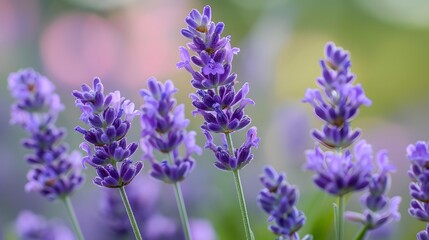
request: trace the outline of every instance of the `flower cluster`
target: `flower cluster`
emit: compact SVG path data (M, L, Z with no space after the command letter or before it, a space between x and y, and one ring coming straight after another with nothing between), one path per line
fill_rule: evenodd
M372 170L372 147L363 140L357 143L354 149L354 155L348 149L344 153L330 152L332 151L323 152L317 145L315 150L307 150L306 154L307 162L305 168L315 172L314 182L319 188L332 195L341 196L347 193L361 190L368 186L370 177Z
M141 146L144 152L144 158L150 161L152 165L151 175L155 178L168 183L174 183L184 180L194 168L195 162L191 155L195 153L201 154L201 148L195 144L195 137L196 133L193 131L187 132L186 129L190 121L185 117L183 104L176 106L176 101L173 94L178 91L174 86L172 81L168 80L163 84L154 78L149 78L147 84L149 89L142 89L140 93L144 100L144 104L141 109L143 113L141 119L142 133ZM157 162L154 153L154 149L168 155L169 160L164 160L160 163ZM185 153L183 157L179 157L179 148L182 143L185 147Z
M411 166L408 174L412 182L410 184L409 188L412 199L410 203L410 207L408 213L412 216L421 221L429 222L429 154L428 144L422 141L418 141L415 145L409 145L407 148L407 157L411 162ZM429 239L427 231L422 231L417 234L418 239Z
M50 200L54 200L69 195L82 184L83 177L77 163L82 156L76 151L68 154L68 148L62 141L66 133L64 129L57 128L55 124L58 114L64 108L60 101L59 97L55 92L55 87L48 79L31 69L24 69L10 75L8 81L9 89L16 101L12 106L11 115L11 123L22 126L28 133L29 137L23 141L23 146L34 151L25 158L32 168L27 174L28 182L24 188L28 191L38 192L42 195Z
M286 182L286 177L285 173L278 174L274 168L268 165L264 170L264 174L260 178L261 183L265 188L261 190L258 196L258 203L261 209L263 209L269 216L269 221L274 221L275 224L270 225L269 228L273 233L279 236L279 239L285 240L294 239L299 239L298 231L305 223L305 217L304 213L296 208L296 204L298 199L298 190Z
M354 212L346 212L344 217L350 221L358 222L362 224L369 230L377 228L393 220L398 222L400 219L400 214L398 210L401 199L398 195L390 199L386 194L390 186L390 172L395 172L395 167L389 163L389 160L386 151L379 151L376 157L377 161L378 171L372 174L369 180L368 187L368 192L361 197L361 203L365 208L363 214Z
M254 101L246 97L249 91L249 85L246 83L236 92L235 87L237 75L231 72L233 56L239 52L238 48L232 48L230 42L230 37L221 37L225 25L221 22L217 23L211 22L211 11L210 6L205 6L202 14L194 8L185 20L188 25L186 29L182 29L182 35L192 40L187 46L196 54L191 57L186 47L180 47L181 62L177 64L177 68L185 68L192 76L191 85L197 89L196 94L191 94L192 103L197 109L192 113L203 115L204 121L202 126L203 132L207 138L207 142L206 147L213 151L217 159L215 166L223 170L237 170L243 168L252 160L253 156L250 151L250 147L257 147L259 139L255 127L250 128L247 135L249 139L239 148L235 150L231 144L226 142L230 140L230 133L238 131L244 128L250 124L251 120L249 116L245 115L244 108L249 104L253 105ZM223 133L227 139L222 146L215 145L212 140L211 133ZM199 70L194 70L193 65Z
M141 112L134 110L134 104L128 100L120 96L120 92L117 91L104 95L104 88L99 78L95 78L93 82L93 90L86 84L81 86L82 91L75 90L72 94L76 98L75 102L82 112L80 119L89 126L89 130L78 126L74 129L83 135L85 140L80 146L87 154L82 161L83 166L87 163L95 168L97 175L92 181L97 185L110 188L118 188L129 184L133 179L141 170L143 166L143 162L137 162L133 163L130 157L136 150L138 146L135 142L128 144L125 137L131 125L132 119ZM116 165L121 164L119 170Z
M355 77L350 71L351 62L350 59L350 54L339 47L336 47L334 43L327 43L325 50L325 59L320 61L322 69L322 76L317 79L318 85L323 89L323 93L318 89L307 89L303 102L308 102L314 107L314 111L317 116L325 122L322 131L316 130L312 130L312 135L315 139L328 148L339 149L344 149L351 145L360 135L360 130L353 130L350 126L351 120L356 116L361 105L369 106L372 102L366 97L361 84L353 85L353 81Z

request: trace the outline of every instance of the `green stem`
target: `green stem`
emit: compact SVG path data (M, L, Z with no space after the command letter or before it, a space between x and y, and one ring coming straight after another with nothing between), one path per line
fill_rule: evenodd
M174 185L175 194L177 206L179 211L181 221L185 236L187 240L191 240L192 239L191 234L187 212L183 196L179 182L176 182L172 185ZM173 164L173 160L171 156L171 154L168 154L170 164Z
M368 227L369 226L365 225L354 239L355 240L363 240L365 236L368 229Z
M253 232L252 232L248 215L247 210L244 194L242 187L242 185L238 169L237 169L233 171L233 172L236 188L240 207L246 238L248 240L254 240ZM233 144L231 135L229 133L225 133L227 140L228 145L231 156L233 156L234 152Z
M127 214L131 224L135 237L138 240L142 240L142 239L137 223L135 218L130 204L125 190L124 186L123 186L119 188L121 197L123 202L126 209Z
M176 200L179 211L182 224L186 239L188 240L192 240L191 235L189 223L186 209L180 185L178 182L175 182L174 185Z
M344 212L344 195L340 195L338 199L338 210L337 223L338 224L337 231L337 240L343 240L344 238L344 220L343 216Z
M66 206L66 208L71 219L74 230L76 233L77 237L79 240L83 240L84 238L76 216L75 213L74 209L71 202L70 197L66 195L62 199L64 203Z

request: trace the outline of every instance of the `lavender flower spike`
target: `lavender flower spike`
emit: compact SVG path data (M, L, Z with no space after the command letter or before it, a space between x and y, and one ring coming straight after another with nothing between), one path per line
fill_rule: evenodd
M389 198L386 193L389 189L390 185L390 172L395 172L395 167L389 163L388 157L386 151L379 151L377 154L378 171L371 176L368 186L368 192L361 197L361 203L365 208L363 214L354 212L346 212L345 217L347 220L363 224L365 232L361 234L365 234L366 230L370 230L378 228L391 221L400 221L400 214L398 210L401 199L401 197L397 196Z
M149 78L147 82L148 88L141 90L141 95L145 102L142 107L143 114L141 118L142 134L141 145L145 153L144 157L151 162L152 166L151 175L155 178L168 183L174 183L184 180L194 168L195 162L191 155L195 153L201 154L201 148L195 144L195 137L196 133L192 131L189 132L185 131L190 121L184 117L184 105L180 105L176 106L176 101L173 94L178 91L174 86L172 81L168 80L164 84L158 81L154 78ZM159 164L155 159L153 149L166 154L168 157ZM185 152L184 156L179 156L179 146L185 145Z
M215 23L211 21L212 14L210 6L206 5L201 14L197 9L192 10L185 20L187 27L181 30L183 36L191 40L186 47L179 47L181 61L177 64L177 68L183 68L191 74L191 85L197 89L196 94L191 94L192 104L197 108L192 113L201 115L205 120L201 127L207 139L206 147L213 151L217 159L215 166L222 170L227 170L233 172L243 218L246 240L254 239L250 225L238 170L249 164L253 157L250 151L251 147L257 147L259 139L256 135L256 128L252 127L248 132L246 142L238 149L234 148L231 134L246 128L251 122L251 118L245 114L244 108L255 103L246 96L250 89L246 82L237 92L235 88L237 74L232 72L232 65L233 57L239 52L239 48L231 47L230 36L222 37L225 24L221 22ZM224 139L223 145L218 146L213 142L211 133L218 133L223 135ZM189 50L193 51L191 55Z
M264 174L260 178L261 183L265 188L261 190L258 196L258 206L269 215L268 221L275 222L268 228L281 239L300 239L297 232L305 223L305 216L303 212L298 210L295 206L298 200L298 193L297 189L286 182L286 177L285 173L278 174L274 168L270 166L266 166L264 169Z
M70 195L83 183L83 177L78 162L81 156L76 150L69 155L67 145L61 142L66 134L65 130L56 127L55 123L59 112L63 110L63 106L58 95L54 93L55 88L53 84L45 77L31 69L26 69L10 74L8 81L10 90L16 101L12 106L12 112L11 123L22 126L29 133L29 137L23 141L23 146L34 151L34 152L26 157L27 162L33 167L27 174L28 182L25 187L26 191L31 192L38 192L49 200L54 200L59 199L64 202L69 213L76 233L79 239L84 239L72 207L70 199Z
M55 122L59 112L63 110L63 106L58 95L54 93L55 88L53 84L45 77L31 69L24 69L10 75L8 81L10 90L16 101L12 106L11 117L11 123L22 126L29 133L29 137L23 140L23 147L35 151L26 157L27 162L33 167L27 174L28 182L25 187L26 191L31 192L38 192L49 200L53 200L64 197L69 195L82 184L83 178L80 170L75 161L80 158L80 154L75 151L70 154L67 153L68 150L67 145L61 142L66 134L66 130L55 127Z
M133 143L127 144L125 136L130 128L132 119L141 113L134 109L134 104L121 96L119 91L104 94L104 87L99 78L94 78L93 83L93 88L85 84L81 85L81 91L74 90L72 94L75 98L76 107L79 107L82 113L80 118L85 124L89 125L88 129L78 126L74 129L83 135L85 140L80 146L88 155L82 159L83 166L87 163L96 169L96 176L93 180L93 183L101 187L112 188L118 188L136 238L136 239L141 240L141 235L125 190L124 186L128 185L143 168L143 163L139 161L133 163L130 158L137 148L137 143Z
M87 163L95 168L97 175L92 182L98 186L110 188L119 188L129 184L133 179L141 170L143 166L142 162L133 163L130 158L137 148L137 143L133 143L127 144L125 137L131 125L131 119L140 113L134 110L134 105L120 95L118 91L105 95L103 86L99 78L95 78L93 82L93 90L86 84L82 85L82 91L73 90L73 95L76 99L75 104L82 110L81 120L89 126L88 130L78 126L74 129L83 135L86 141L79 146L88 154L82 161L83 164ZM117 168L117 164L120 164L120 169Z
M174 185L175 193L181 219L186 239L191 239L191 235L189 223L185 206L179 182L184 180L188 176L195 166L195 161L192 157L193 153L201 154L201 148L196 145L195 138L196 133L192 131L189 132L185 131L190 121L185 118L184 109L184 105L180 105L176 106L176 101L173 94L178 91L174 86L172 81L168 80L163 84L152 77L148 79L147 83L148 89L143 89L140 93L144 100L142 108L143 113L141 118L142 134L141 143L145 158L150 161L152 165L151 176L166 183L170 183ZM167 159L159 163L155 158L153 151L156 150L167 155ZM179 147L184 144L185 152L183 156L179 156Z
M415 145L409 145L407 148L407 157L411 162L411 166L408 174L412 182L411 182L409 187L411 198L410 207L407 212L413 217L421 221L429 222L429 184L428 180L429 176L429 150L428 143L422 141L418 141ZM427 231L422 231L417 234L417 239L429 239Z
M352 130L350 126L351 121L357 114L361 105L369 106L372 102L366 96L360 84L353 85L353 81L355 77L350 71L351 62L349 53L341 48L336 47L334 43L329 42L326 46L325 51L325 59L320 61L322 69L322 76L317 79L317 84L321 87L323 91L316 89L307 89L303 102L310 103L313 107L316 115L325 122L322 131L315 130L311 133L315 139L326 147L336 149L342 149L346 148L356 141L360 134L360 130Z

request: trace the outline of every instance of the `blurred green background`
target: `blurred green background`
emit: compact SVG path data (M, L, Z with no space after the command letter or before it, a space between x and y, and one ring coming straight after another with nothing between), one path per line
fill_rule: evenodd
M0 0L0 99L0 154L0 233L13 239L13 224L20 209L30 209L51 218L64 218L63 223L69 224L65 210L60 203L50 203L36 194L25 194L24 189L28 167L23 158L28 153L18 144L25 134L19 127L9 125L9 111L12 100L7 88L8 74L21 68L33 67L54 82L66 108L57 124L68 129L67 141L72 149L77 148L82 138L72 130L79 122L79 112L75 107L70 92L98 75L103 80L106 91L120 90L122 94L140 106L142 102L137 90L145 87L147 77L155 76L160 80L172 79L179 90L177 95L178 101L186 104L187 117L191 119L191 129L197 130L200 146L205 142L199 129L201 117L192 118L189 94L193 92L186 71L176 69L175 63L179 61L178 47L186 44L186 39L180 35L180 29L185 27L184 18L192 8L200 9L207 4L211 4L214 22L223 21L226 25L224 34L232 36L232 45L242 49L235 59L234 71L238 73L240 83L249 82L251 87L250 95L257 104L246 112L251 116L261 138L260 148L254 151L255 160L241 172L253 229L257 239L275 239L267 229L266 215L257 208L256 197L260 187L258 178L265 164L271 164L288 175L288 181L300 188L300 207L307 216L307 224L300 232L301 236L308 233L315 235L315 239L331 239L333 232L332 198L325 195L312 184L312 174L301 169L305 162L304 151L315 146L309 134L310 129L320 127L322 123L314 115L310 106L300 102L307 87L316 88L315 80L320 74L319 62L327 41L332 41L352 53L352 70L357 76L356 81L362 84L368 97L374 101L372 106L362 110L352 125L362 129L364 138L377 149L387 149L398 171L393 176L390 196L398 195L402 197L400 223L391 223L367 239L413 239L417 232L425 228L425 224L410 217L407 212L409 203L407 174L409 163L405 156L406 145L416 141L429 139L428 123L429 51L429 2L416 0L356 0L352 1L330 0L325 1L257 0L182 1L174 0L64 0L51 1L33 0ZM197 168L182 185L190 216L210 219L220 240L244 239L239 209L232 174L214 169L212 153L205 151L204 155L197 158ZM96 208L100 197L100 189L91 183L92 170L88 168L86 183L72 198L85 235L90 239L99 239L90 231L105 231L91 228L90 222L97 218ZM164 196L158 206L164 214L178 218L176 210L163 210L173 200L171 186L163 186ZM359 194L355 194L350 200L348 209L361 210L358 202ZM346 235L351 238L360 226L347 223ZM130 139L139 140L139 123L135 120ZM244 140L244 131L234 136L237 145ZM146 165L143 174L147 175L150 165Z

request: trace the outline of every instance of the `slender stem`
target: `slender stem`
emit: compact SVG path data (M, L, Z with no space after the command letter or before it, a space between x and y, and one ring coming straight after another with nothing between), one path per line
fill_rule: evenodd
M187 214L186 206L185 205L183 196L179 182L176 182L172 185L174 185L175 194L177 205L179 212L181 221L185 236L187 240L191 240L192 239L191 234L189 222ZM169 161L172 165L173 164L173 160L170 153L169 155L168 153Z
M368 227L369 226L365 225L354 239L355 240L363 240L365 236L368 229Z
M183 197L180 185L178 182L175 182L174 185L176 200L179 211L182 224L186 239L189 240L191 240L192 239L190 229L187 213Z
M62 198L62 199L64 203L66 206L66 208L71 219L74 230L76 233L77 237L79 240L83 240L84 238L76 216L75 213L74 209L69 196L67 195Z
M236 188L240 207L246 238L248 240L254 240L253 232L252 232L248 215L247 210L244 194L242 187L242 185L238 169L237 169L233 171L233 172ZM230 153L232 155L234 154L234 150L231 136L229 133L225 133Z
M138 240L142 240L142 239L137 223L135 218L130 204L125 190L124 186L123 186L119 188L121 197L123 202L126 209L127 214L131 224L135 237Z
M338 198L338 216L336 216L337 220L338 227L337 228L337 240L343 240L344 238L344 220L343 216L344 210L344 195L340 195Z

